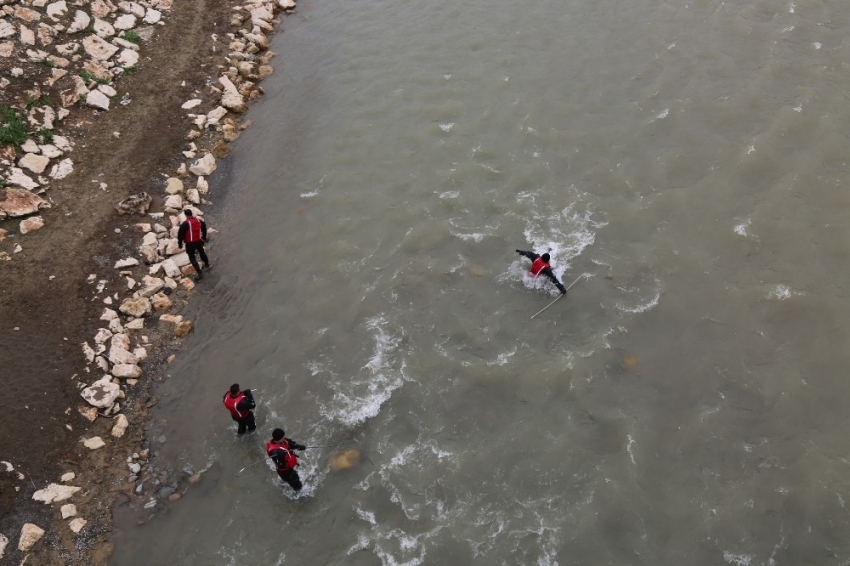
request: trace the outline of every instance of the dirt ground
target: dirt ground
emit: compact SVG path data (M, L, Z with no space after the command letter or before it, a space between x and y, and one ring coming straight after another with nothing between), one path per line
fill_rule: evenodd
M127 288L113 267L115 260L137 254L139 235L133 225L140 217L118 216L113 205L129 194L145 191L156 196L151 211L156 211L164 181L163 172L173 173L181 162L190 123L180 105L200 90L201 98L213 100L207 86L215 78L218 65L224 62L219 41L217 54L213 52L211 34L225 35L233 4L201 0L178 0L151 41L143 45L137 72L116 82L119 97L127 93L132 102L103 113L76 106L64 121L62 133L77 143L72 155L76 171L64 180L54 182L48 192L53 207L42 212L46 227L21 237L14 218L0 223L13 237L0 244L0 251L10 252L17 242L24 248L9 261L0 261L0 384L4 393L4 413L0 430L0 460L9 461L25 478L0 470L0 532L10 538L3 563L18 564L25 558L15 549L23 522L33 522L49 531L25 564L106 563L110 548L104 537L110 526L113 499L130 488L114 488L119 471L126 478L125 457L142 443L144 410L151 404L143 382L123 405L132 425L119 447L96 457L79 440L98 434L108 439L112 421L101 418L90 424L75 410L81 403L75 379L90 383L101 376L81 374L85 364L80 344L93 338L103 308L102 295L94 301L95 285L87 282L89 274L111 279L106 290L113 292ZM81 537L64 536L57 507L34 502L31 494L69 471L78 473L73 484L83 487L82 497L74 500L89 523ZM0 105L9 105L22 93L0 92ZM156 373L156 359L145 363L144 381ZM202 147L212 142L201 137L195 142ZM108 183L108 191L99 189L100 182ZM102 468L90 470L93 459ZM214 180L210 198L215 199Z

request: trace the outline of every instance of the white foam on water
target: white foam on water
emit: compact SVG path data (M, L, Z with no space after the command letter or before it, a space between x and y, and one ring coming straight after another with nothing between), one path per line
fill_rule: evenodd
M456 124L452 123L440 123L439 126L442 131L446 132L450 132L454 126Z
M656 119L662 119L666 118L669 114L669 109L665 109L659 113L656 117Z
M451 234L465 241L473 241L477 243L482 241L486 234L477 233L465 234L452 231Z
M456 199L460 196L458 191L448 191L441 193L439 196L440 199Z
M371 357L356 375L334 380L330 385L336 391L330 403L320 405L320 411L323 416L349 427L355 426L378 415L383 404L391 398L393 392L403 385L405 364L403 359L397 359L397 349L402 337L400 332L394 334L387 330L389 324L385 318L380 315L366 321L366 328L373 332L374 345Z
M355 507L355 511L359 518L363 520L368 522L369 524L373 526L377 524L375 514L371 512L363 510L360 506Z
M486 363L489 366L503 366L509 363L509 359L515 355L518 349L514 348L514 349L508 352L500 353L495 360Z
M647 302L639 304L635 306L627 306L620 302L616 303L616 308L624 312L636 314L646 312L658 305L660 298L660 290L656 291L655 296Z
M784 28L781 31L781 33L787 33L794 30L795 28L796 27L792 25Z
M802 104L798 104L798 105L793 107L793 108L796 112L801 113L803 109Z
M310 198L314 197L318 195L318 191L315 190L313 191L302 193L300 193L300 197L303 198Z
M789 13L795 13L795 11L796 5L793 3L791 3L789 7Z
M767 299L787 300L794 294L799 294L793 292L788 286L779 284L767 294Z
M812 44L815 50L820 50L822 47L822 43L818 42L815 42Z
M632 449L632 447L635 441L631 434L627 434L627 451L631 460L632 464L636 465L636 463L634 455Z
M754 556L746 554L735 554L728 551L724 551L723 557L726 562L738 566L749 566Z
M751 219L747 218L746 222L739 224L734 227L734 232L742 236L748 236L747 230L751 224Z
M748 155L755 152L756 150L755 146L754 145L750 145L747 149L747 153Z

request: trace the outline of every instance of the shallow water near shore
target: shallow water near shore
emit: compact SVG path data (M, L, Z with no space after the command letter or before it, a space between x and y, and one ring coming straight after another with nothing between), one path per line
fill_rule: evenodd
M846 261L850 247L845 180L850 80L850 14L842 4L822 2L596 2L458 3L430 0L418 3L304 2L274 41L276 73L263 83L268 95L248 114L255 124L235 144L214 247L215 269L200 284L195 301L197 330L168 372L151 430L158 463L207 470L200 484L148 524L118 512L113 564L483 564L848 564L850 403ZM263 456L262 446L277 425L302 444L340 446L307 450L300 471L306 487L298 498L264 463L236 473ZM257 390L259 435L238 439L220 399L233 381ZM546 282L528 279L516 248L551 251L557 274L568 284L586 273L567 296L533 321L529 317L558 296ZM359 465L333 472L328 461L341 449L360 450Z

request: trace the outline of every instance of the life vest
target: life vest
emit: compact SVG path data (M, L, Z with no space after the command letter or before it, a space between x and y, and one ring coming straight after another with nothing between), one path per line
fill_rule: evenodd
M193 217L188 217L186 221L188 225L184 240L187 243L194 243L202 240L202 230L201 221Z
M534 260L529 271L531 275L536 277L544 269L550 267L550 263L544 262L542 258L538 257L538 258Z
M230 392L226 393L223 399L223 402L225 406L230 412L233 418L239 419L247 417L251 410L247 410L241 413L237 408L238 404L246 397L244 393L240 391L238 396L235 398L231 397Z
M298 464L298 460L296 455L290 448L289 442L285 438L278 442L271 440L266 444L266 451L268 455L276 464L277 471L286 471L295 468ZM284 450L284 458L283 456L284 465L282 466L273 458L272 453L279 450Z

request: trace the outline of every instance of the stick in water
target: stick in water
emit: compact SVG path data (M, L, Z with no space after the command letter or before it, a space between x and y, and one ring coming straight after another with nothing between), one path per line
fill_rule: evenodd
M548 305L530 317L533 319L553 305L559 300L566 295L566 291ZM566 290L567 291L571 288L581 279L585 277L585 274L581 274Z
M243 468L237 473L237 477L241 475L245 470L254 466L263 461L265 459L261 459Z

